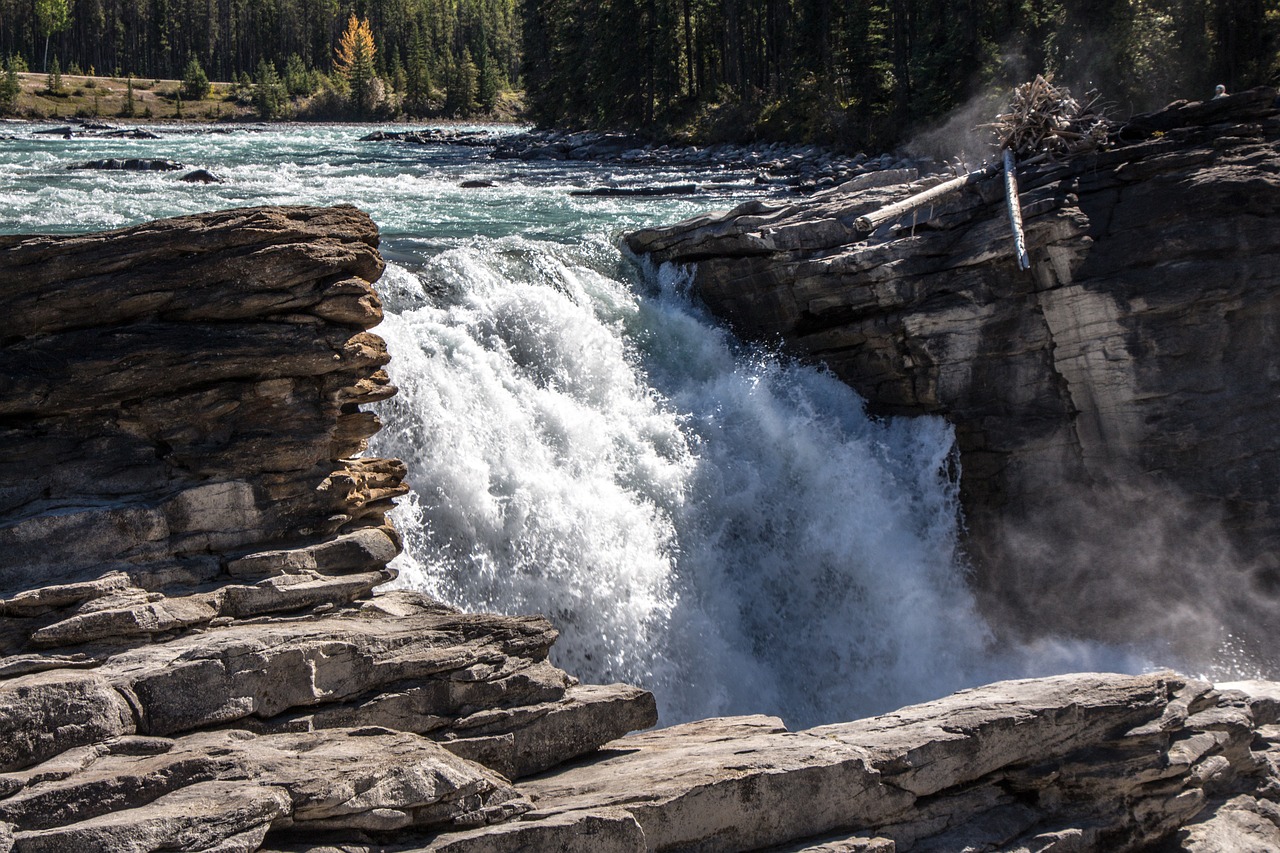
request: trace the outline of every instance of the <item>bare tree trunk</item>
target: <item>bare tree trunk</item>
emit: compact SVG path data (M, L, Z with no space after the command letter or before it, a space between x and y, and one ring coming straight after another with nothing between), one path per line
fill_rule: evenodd
M689 96L695 96L698 92L695 80L695 54L692 15L690 0L683 0L683 19L685 38L688 90Z
M1003 152L1004 182L1008 212L1014 239L1015 251L1020 269L1025 270L1030 269L1030 262L1027 250L1020 205L1016 173L1016 165L1013 152L1006 147Z
M924 191L855 219L855 226L860 232L868 233L914 210L936 201L969 185L994 174L995 167L989 166L966 174L939 184Z

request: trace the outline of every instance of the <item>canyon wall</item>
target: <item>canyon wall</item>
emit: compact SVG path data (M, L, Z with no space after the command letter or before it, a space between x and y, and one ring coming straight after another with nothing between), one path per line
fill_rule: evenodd
M827 192L791 202L750 203L733 211L627 235L629 248L656 261L693 266L695 292L740 332L822 362L860 392L877 414L944 415L956 429L968 542L986 605L1001 624L1122 642L1171 637L1181 657L1209 661L1226 646L1273 670L1280 657L1271 629L1280 599L1280 434L1273 428L1280 411L1280 109L1275 90L1262 89L1201 103L1182 103L1114 126L1105 151L1020 168L1021 204L1033 267L1024 273L1015 262L999 174L864 235L855 226L856 218L941 182L909 170L863 176Z
M628 735L655 724L654 697L632 686L585 686L547 661L557 631L542 617L462 613L416 592L379 590L400 544L384 513L404 488L402 464L358 455L379 423L359 405L390 396L383 342L367 331L381 316L372 283L382 271L374 223L352 207L235 209L80 237L0 237L0 435L0 853L185 850L209 853L469 853L657 851L1077 851L1266 849L1280 847L1280 683L1211 684L1166 672L1145 675L1083 674L996 684L870 719L789 732L777 718L754 716L708 720Z

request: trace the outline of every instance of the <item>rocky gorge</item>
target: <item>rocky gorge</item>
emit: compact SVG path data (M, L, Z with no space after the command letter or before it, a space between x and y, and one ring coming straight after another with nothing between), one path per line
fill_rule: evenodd
M1205 668L1226 648L1267 672L1280 657L1272 629L1280 606L1276 556L1280 535L1280 461L1274 428L1280 366L1275 345L1280 308L1276 258L1280 250L1280 105L1274 89L1259 89L1205 102L1178 102L1157 113L1112 123L1103 151L1025 165L1017 171L1032 269L1018 270L998 173L864 234L857 219L944 180L909 169L871 173L794 203L748 203L735 210L628 235L629 248L655 262L690 266L697 296L748 338L783 341L794 353L822 363L863 395L875 413L943 415L955 426L969 549L987 611L1024 634L1054 634L1124 642L1160 641Z
M0 850L31 851L560 851L814 851L1258 849L1280 846L1280 685L1258 680L1216 684L1175 674L1083 674L998 683L876 717L791 732L773 716L724 717L657 729L653 695L629 685L584 685L548 661L557 630L545 617L464 613L417 592L383 589L402 542L385 515L405 487L402 463L363 455L379 419L360 407L396 394L384 369L392 355L371 329L380 320L378 228L356 208L264 207L195 215L90 235L0 237L0 434Z

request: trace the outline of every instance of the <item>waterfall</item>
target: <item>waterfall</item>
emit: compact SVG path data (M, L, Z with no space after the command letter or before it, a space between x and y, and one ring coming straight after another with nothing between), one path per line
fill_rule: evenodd
M556 663L585 680L636 682L657 692L664 723L724 713L775 712L794 725L855 717L941 694L971 683L986 654L988 631L974 609L957 549L957 501L951 430L940 418L872 420L855 393L828 374L736 341L685 297L679 272L670 269L640 287L626 283L617 254L608 246L575 247L509 237L475 240L437 255L414 271L392 265L380 285L389 311L380 330L395 356L389 370L401 394L381 406L385 426L374 451L407 460L414 491L395 513L406 543L398 581L468 609L547 614L563 633L553 653Z
M547 614L563 633L552 654L560 665L588 682L629 681L654 690L665 723L725 713L775 713L794 725L857 717L995 679L1073 670L1140 670L1147 662L1121 650L1062 640L995 649L966 585L966 566L959 553L952 431L937 418L880 421L866 417L861 399L829 375L735 340L686 297L678 270L642 277L623 263L610 235L759 198L753 175L716 169L670 173L634 165L492 160L476 149L358 142L367 128L317 125L231 133L165 134L165 156L214 169L227 183L197 187L160 172L127 175L66 168L88 158L155 156L151 140L26 138L0 147L0 233L79 231L138 223L151 218L254 203L358 204L378 221L389 266L379 286L388 310L382 327L394 358L388 369L402 393L379 407L385 426L371 452L406 459L414 491L394 513L406 542L398 580L465 609ZM707 191L695 198L573 198L569 190L616 181L670 183L692 179ZM496 186L481 193L458 186L467 178L490 178Z

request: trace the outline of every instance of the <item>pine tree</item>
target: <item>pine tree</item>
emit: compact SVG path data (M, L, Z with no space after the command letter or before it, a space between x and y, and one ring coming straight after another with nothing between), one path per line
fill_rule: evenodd
M313 74L306 66L301 56L297 53L293 53L287 58L283 80L288 95L295 98L310 96L315 90Z
M55 55L51 64L49 70L46 80L45 92L50 95L58 96L63 94L63 82L60 65L57 55Z
M475 99L477 76L477 70L469 50L464 48L462 56L454 63L449 76L446 94L445 111L447 115L457 117L470 115L476 108Z
M127 80L126 100L120 114L124 117L135 117L135 111L134 90L131 74Z
M257 80L254 91L254 104L260 118L268 120L278 117L282 112L286 98L285 88L273 64L264 59L259 65L258 69Z
M501 79L496 63L487 50L481 50L479 62L477 88L475 99L483 110L491 110L494 106L501 88Z
M429 111L430 91L430 74L427 62L427 50L420 30L415 34L409 51L405 85L404 109L408 114L417 116L424 115Z
M181 94L186 96L188 100L202 100L207 97L211 89L211 85L205 72L197 58L192 54L186 66L181 87Z
M4 63L4 74L0 78L0 110L12 110L16 105L18 96L20 92L20 85L15 61L11 58Z

